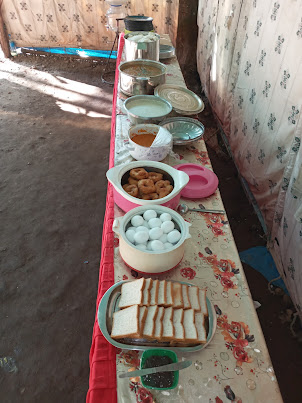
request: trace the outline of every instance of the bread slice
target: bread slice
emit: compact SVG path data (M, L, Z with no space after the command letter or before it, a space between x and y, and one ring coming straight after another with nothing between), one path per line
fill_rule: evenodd
M184 304L183 301L182 290L182 286L181 284L177 282L173 282L172 284L173 300L173 308L183 308Z
M143 334L142 332L142 337L147 339L151 339L154 337L155 327L155 323L158 310L158 306L156 305L152 305L154 306L149 306L147 309L147 316L144 325Z
M166 305L167 301L167 297L166 282L165 280L159 282L158 300L158 305Z
M197 336L198 342L202 343L206 343L207 339L206 328L205 330L204 323L204 314L200 312L196 312L195 315L195 324L197 331Z
M159 280L153 280L152 282L152 286L150 290L150 305L157 305L158 299L158 298Z
M151 278L147 278L146 280L145 278L145 284L143 292L143 300L141 305L149 306L150 304L151 295L150 294L150 289L152 286L152 280Z
M141 335L142 335L146 318L147 316L147 307L145 306L141 306L139 310L139 330Z
M184 342L185 340L185 336L183 324L182 325L183 319L184 311L181 307L180 309L174 309L173 316L173 324L175 332L174 336L174 340L178 342Z
M188 286L184 284L182 284L182 292L184 307L184 309L189 309L191 308L191 304L189 298L188 290Z
M144 284L145 284L145 280L146 279L142 278L140 279L123 283L122 287L121 288L121 297L119 303L119 308L121 309L134 305L139 305L142 303Z
M206 299L206 290L204 289L199 289L199 300L201 308L201 312L206 316L208 316L208 311Z
M139 324L139 305L134 305L127 308L118 311L113 314L113 321L111 335L112 339L119 339L128 337L131 338L135 338L140 337Z
M172 287L172 283L169 281L167 281L166 284L166 302L165 307L169 307L173 305L173 298Z
M197 331L194 321L195 321L194 310L195 309L187 309L189 310L184 310L183 325L185 333L185 342L191 343L195 342L194 343L198 342L198 338Z
M155 327L154 338L157 340L161 340L162 336L163 328L162 322L164 314L164 307L159 307L155 323Z
M169 307L164 309L164 315L162 321L163 329L161 341L169 341L173 340L174 336L173 316L173 308L171 307Z
M191 308L197 311L199 311L201 310L199 300L199 288L196 286L189 286L188 289L189 299L191 304Z

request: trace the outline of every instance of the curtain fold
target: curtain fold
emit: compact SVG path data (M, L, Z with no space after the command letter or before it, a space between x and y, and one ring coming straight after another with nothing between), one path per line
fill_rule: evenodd
M299 208L301 201L291 190L301 169L300 145L301 141L302 78L302 2L289 0L281 1L272 0L264 2L259 0L226 0L218 1L200 0L198 14L199 33L197 51L197 65L203 87L228 139L235 161L241 173L255 197L266 223L270 237L269 245L279 270L285 281L298 311L302 317L302 295L302 219ZM298 210L298 218L293 217Z

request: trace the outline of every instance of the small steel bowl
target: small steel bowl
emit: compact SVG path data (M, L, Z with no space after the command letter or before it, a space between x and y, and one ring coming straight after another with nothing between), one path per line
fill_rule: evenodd
M156 124L160 122L171 113L172 109L172 105L167 101L161 97L150 95L138 95L127 99L124 103L124 107L130 120L133 124L150 123L154 123ZM148 116L139 113L132 108L139 105L142 109L144 106L147 110L151 110L152 105L156 105L161 111L157 114L154 113L155 116Z

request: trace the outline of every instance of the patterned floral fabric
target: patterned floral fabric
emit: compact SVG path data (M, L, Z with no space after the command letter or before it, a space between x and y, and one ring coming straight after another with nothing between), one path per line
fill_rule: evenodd
M174 402L180 403L191 402L214 402L219 403L231 401L239 403L246 402L281 402L282 400L261 329L226 215L189 212L185 215L185 219L192 224L190 231L192 238L186 241L184 258L180 264L173 270L152 278L167 279L189 282L207 289L207 295L214 305L217 317L217 327L215 335L208 347L194 353L178 353L179 361L189 359L193 361L193 365L179 374L179 384L174 390L158 391L143 388L139 378L117 378L118 401L122 403L139 402L149 403ZM173 147L174 154L170 155L163 161L172 166L182 162L199 163L212 170L211 164L204 141L200 140L189 146ZM131 160L128 150L124 146L124 141L127 137L127 118L123 113L121 106L124 96L120 94L117 110L115 153L115 166ZM142 276L126 266L119 253L119 239L116 235L114 259L115 282L137 278ZM121 350L117 356L117 374L138 368L141 352L134 350ZM196 208L201 201L205 208L223 209L223 204L218 190L208 198L200 200L182 199L191 207ZM167 82L185 86L176 58L166 66L168 70ZM115 217L122 216L123 212L115 205Z
M85 1L73 0L22 0L3 0L2 10L5 23L9 34L17 46L50 47L77 47L106 50L111 49L114 33L106 29L107 20L106 15L109 5L103 0L89 0ZM129 0L126 4L127 15L145 15L154 17L153 26L160 33L169 33L174 43L176 39L178 19L178 8L179 0L156 0L152 1L144 0L139 1Z
M302 84L300 79L302 72L302 1L289 1L229 0L216 1L200 0L198 14L199 37L197 50L198 68L201 80L208 97L228 139L235 162L255 197L267 225L270 237L269 247L275 259L279 272L283 277L296 307L302 318L302 242L302 226L301 213L295 216L301 205L301 197L295 196L291 190L294 185L301 166L300 148L302 124L301 118L302 100Z

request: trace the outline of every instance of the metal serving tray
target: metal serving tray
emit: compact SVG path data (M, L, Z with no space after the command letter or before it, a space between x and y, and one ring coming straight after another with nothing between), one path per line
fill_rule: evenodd
M99 327L107 341L116 347L121 349L134 350L142 350L163 348L165 349L182 352L194 352L206 348L213 338L216 330L217 320L215 310L210 300L206 297L208 310L208 323L206 323L207 337L207 342L203 344L188 346L171 346L169 342L162 342L139 339L131 339L125 338L118 341L111 338L110 333L111 333L112 325L113 313L119 310L118 304L121 294L121 285L127 281L122 281L117 283L107 290L99 304L97 316ZM189 286L193 286L193 284L179 281L179 283L188 285Z

